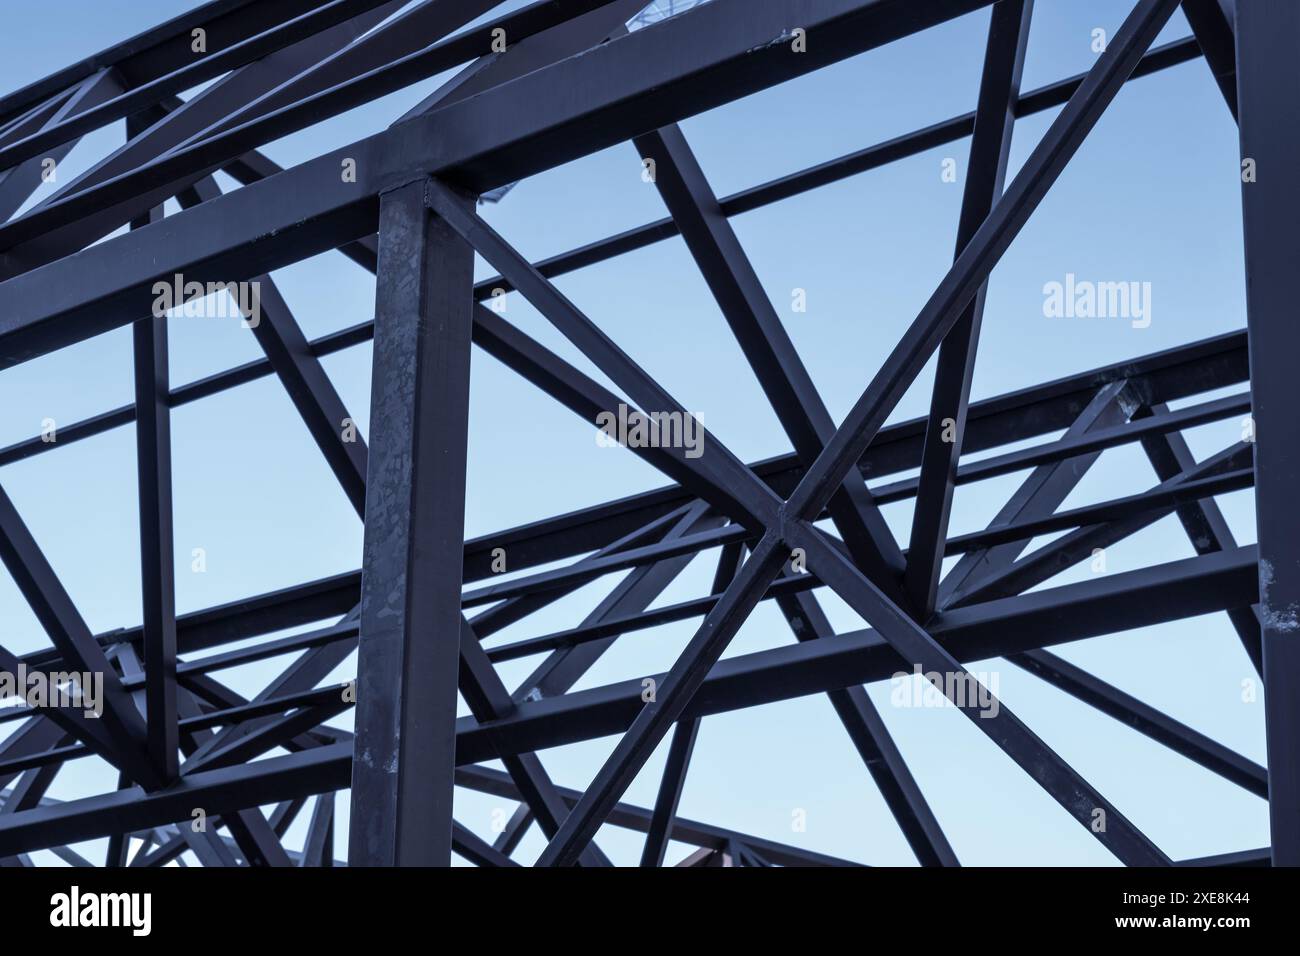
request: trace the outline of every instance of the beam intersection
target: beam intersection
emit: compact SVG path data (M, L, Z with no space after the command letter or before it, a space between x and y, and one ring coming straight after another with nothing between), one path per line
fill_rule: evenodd
M0 449L2 467L132 426L139 501L140 624L96 634L29 522L31 505L0 488L0 557L49 645L18 655L0 638L0 674L75 672L79 700L0 709L0 865L29 866L37 850L91 866L79 843L105 840L89 855L109 866L448 866L516 867L535 826L544 841L536 866L667 865L682 843L688 867L842 866L863 863L682 814L709 738L705 717L823 694L918 864L953 867L973 861L893 736L868 687L914 670L1119 862L1135 866L1300 861L1296 616L1300 595L1289 490L1298 438L1288 403L1287 253L1276 239L1300 211L1300 191L1267 172L1300 163L1300 136L1276 121L1295 68L1276 38L1300 41L1300 15L1286 5L1212 0L1136 0L1089 71L1028 92L1020 89L1035 0L708 0L661 19L643 0L536 0L503 15L494 0L339 0L269 4L215 0L158 29L0 98L0 371L130 325L135 393L131 402ZM990 276L1126 84L1201 58L1264 179L1244 179L1247 329L977 401L971 396ZM963 139L970 146L950 266L838 423L737 230L738 216ZM173 439L181 408L268 377L282 390L364 533L360 569L186 613L177 612ZM986 26L975 110L724 196L715 191L681 124L697 115L973 13ZM700 443L616 441L663 477L662 487L466 538L475 347L590 427L618 412L661 438L669 421L696 427ZM788 449L766 461L743 460L609 333L610 316L583 310L558 284L565 275L679 237ZM1267 802L1272 845L1222 857L1177 861L967 668L995 657ZM1211 613L1226 620L1267 697L1267 767L1048 649L1075 641ZM636 150L667 216L536 261L480 205L506 199L514 184L621 143ZM243 316L261 357L179 386L170 381L168 322L146 294L161 274L257 287L257 316ZM341 255L375 281L374 317L310 339L277 271L325 253ZM446 72L452 77L377 134L285 168L261 151L269 144ZM1056 577L1167 518L1179 522L1194 555L1062 584ZM1158 480L1078 507L1065 502L1112 448L1140 451ZM123 122L126 140L29 208L45 157L57 164L90 134ZM693 622L664 673L608 680L617 650ZM323 359L368 344L372 347L368 434ZM1019 476L992 521L953 534L958 489ZM618 738L585 788L561 785L552 751L612 735ZM495 307L501 293L517 293L596 373L588 374ZM777 647L738 654L737 637L765 601L789 630ZM1239 544L1218 499L1242 491L1254 497L1260 544ZM458 790L512 802L499 830L488 836L455 803ZM90 761L110 767L117 787L66 800L48 795ZM1014 176L1008 172L1016 120L1061 108ZM1250 433L1198 461L1186 433L1240 418ZM889 422L932 359L927 414ZM661 747L666 759L648 807L624 799ZM716 563L707 594L676 593L696 558ZM612 856L611 825L645 834L634 860ZM837 634L826 599L846 605L867 627ZM1152 46L1180 5L1193 34ZM220 42L181 58L175 48L196 28ZM885 515L902 503L912 524L899 536ZM102 683L94 715L78 706Z

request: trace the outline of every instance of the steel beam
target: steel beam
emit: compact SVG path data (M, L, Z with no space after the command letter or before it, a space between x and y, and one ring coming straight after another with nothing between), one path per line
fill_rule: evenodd
M0 554L54 645L19 658L0 647L0 668L89 670L105 679L104 720L68 707L6 709L0 723L20 721L0 751L0 865L26 867L40 847L83 866L70 844L107 835L107 864L124 865L130 841L144 841L132 865L333 865L334 794L351 786L350 864L448 864L453 852L483 866L505 866L532 822L549 838L540 865L608 864L591 840L606 822L646 832L643 864L661 864L670 837L700 847L684 866L754 867L846 863L676 816L699 721L711 714L825 692L922 864L958 862L862 686L913 667L974 682L961 663L999 655L1271 803L1271 847L1180 864L1300 862L1300 773L1291 755L1300 725L1292 622L1300 605L1289 498L1298 429L1285 413L1287 269L1286 231L1300 204L1284 175L1300 158L1300 137L1275 118L1300 88L1286 51L1300 40L1300 15L1254 0L1181 0L1194 36L1148 49L1180 0L1140 0L1090 72L1020 93L1030 0L716 0L631 35L621 26L642 0L538 0L493 18L494 0L216 0L0 101L0 168L0 218L0 368L133 324L136 402L60 428L62 445L136 423L144 623L93 636L11 501L0 491ZM991 271L1126 81L1202 56L1241 125L1249 329L978 402L968 401L984 291ZM748 464L707 434L701 458L674 447L632 448L674 484L464 541L469 346L473 343L586 421L619 408L686 416L685 408L554 286L555 277L676 235L684 240L795 450ZM731 217L969 136L971 161L953 265L837 430L733 231ZM276 374L365 525L364 568L177 617L173 604L168 416L171 408ZM715 195L676 122L986 6L993 7L977 109L727 196ZM1265 681L1269 771L1045 650L1063 642L1226 610ZM472 197L630 139L648 160L670 215L534 263L473 212ZM154 282L181 274L188 280L262 283L264 314L254 330L267 357L171 389L164 323L152 314ZM951 701L1124 863L1169 864L1160 850L1011 712L948 690ZM268 276L278 268L331 249L377 276L377 318L308 341ZM257 151L261 146L452 68L460 71L384 131L287 170ZM1057 571L1176 511L1198 557L1040 590ZM572 689L623 635L690 618L702 623L667 674ZM41 157L61 158L83 134L125 115L129 140L25 214L6 222ZM346 412L319 359L374 339L373 450L344 438ZM1058 511L1100 451L1140 442L1161 480L1156 487ZM516 289L613 384L608 389L482 305L495 288ZM955 486L1033 470L988 528L955 537L946 531ZM585 793L556 786L537 752L622 733ZM597 579L625 575L575 627L486 642ZM494 845L452 820L455 785L523 801ZM796 644L721 660L757 602L772 599L788 618ZM118 789L62 805L43 795L69 764L91 756L115 765ZM1260 434L1196 463L1181 432L1250 413ZM1256 484L1260 547L1237 547L1213 499ZM723 552L711 593L650 608L689 561L718 546ZM1003 194L1013 119L1065 106ZM936 349L940 357L928 416L884 428L883 423ZM619 798L675 726L655 808L630 807ZM813 592L830 585L873 629L835 636ZM877 508L915 498L910 548L900 552ZM247 692L228 687L222 672L280 658L279 670ZM545 655L512 694L495 665ZM315 806L301 853L280 841L310 799ZM0 449L0 466L51 450L37 437ZM321 685L357 649L358 681ZM356 735L325 725L356 702ZM188 49L188 31L212 29L211 52ZM488 581L503 546L515 576ZM475 251L500 274L472 282ZM195 806L209 814L205 833L187 825ZM217 169L243 186L222 196ZM1067 532L1026 556L1031 539ZM1251 372L1251 392L1223 395ZM943 557L964 554L941 583ZM472 715L457 720L457 686Z
M934 625L933 636L961 661L973 661L1203 614L1256 601L1258 581L1255 548L1245 547L1146 569L1112 575L947 613ZM72 843L124 829L141 830L188 817L191 808L199 804L218 812L347 787L352 764L353 744L344 741L247 765L210 770L155 794L124 790L25 812L0 821L0 855L57 844ZM700 717L889 678L906 665L877 633L865 631L735 657L719 663L684 712L685 717ZM458 720L456 760L462 767L510 753L543 749L624 731L642 710L640 678L519 706L513 716L481 727L470 717Z
M1254 599L1258 586L1255 548L1243 548L1121 573L947 612L934 621L929 634L962 663L991 658L1218 611ZM729 658L718 663L682 715L700 717L892 678L911 666L875 631L865 630ZM467 717L458 724L458 763L476 763L521 750L538 750L625 731L644 709L641 678L521 705L512 717L481 727Z
M667 845L685 783L687 772L698 734L700 722L694 719L686 719L678 722L674 730L640 861L640 867L655 868L663 866ZM743 546L736 542L723 547L715 573L712 591L719 592L732 580L743 557Z
M1050 514L1061 504L1100 455L1100 450L1038 466L1025 479L988 526L992 529L1012 524L1021 519L1030 519ZM1028 544L1028 538L1017 541L965 553L942 580L939 592L939 607L947 607L954 593L977 580L982 579L1014 562ZM1062 439L1068 441L1086 433L1122 424L1127 417L1119 400L1129 387L1126 379L1104 386L1065 433Z
M789 516L806 521L815 518L843 479L868 446L890 412L1001 257L1135 67L1176 6L1176 0L1140 0L1111 43L1028 158L1022 169L953 265L851 411L815 465L805 474L786 505Z
M1234 120L1238 118L1235 37L1233 27L1223 0L1183 0L1183 11ZM1226 0L1230 5L1234 0Z
M1021 593L1051 578L1092 555L1096 549L1107 547L1151 525L1174 509L1176 502L1171 501L1158 509L1143 509L1133 516L1121 517L1080 528L1059 537L998 571L993 571L952 595L947 606L953 608ZM1249 466L1253 449L1250 443L1240 442L1151 489L1156 493L1175 491L1182 485Z
M1300 866L1300 761L1296 757L1300 735L1300 514L1294 495L1300 475L1300 419L1296 415L1295 376L1291 360L1300 347L1293 316L1296 257L1291 237L1300 215L1300 191L1294 181L1294 170L1300 166L1300 127L1283 120L1300 94L1300 77L1294 52L1300 41L1300 5L1241 0L1236 20L1247 311L1254 429L1260 609L1262 631L1272 864Z
M916 666L950 701L1083 826L1123 862L1129 865L1168 865L1169 859L1128 819L988 691L953 656L885 596L811 526L803 525L787 530L791 543L806 550L809 566L861 616L870 621L911 668Z
M433 180L431 185L431 204L475 250L510 279L528 301L636 403L635 411L648 415L667 414L685 424L692 416L568 299L472 210L457 206L451 189ZM745 466L697 421L700 453L692 457L680 442L665 450L684 484L689 481L698 494L737 521L757 530L774 518L779 499L750 473ZM617 415L619 409L605 409Z
M162 781L146 753L146 728L100 645L94 639L80 614L7 494L0 487L0 556L22 594L63 660L79 673L102 677L102 713L98 719L73 716L86 709L84 705L63 710L79 729L78 736L87 741L98 741L117 766L145 785L155 785ZM9 666L10 655L5 651L0 660L10 672L17 672L17 661Z
M132 84L144 84L184 69L193 63L192 33L195 28L203 28L213 51L227 49L304 13L318 4L319 0L278 0L273 4L257 0L211 0L206 3L46 77L0 99L0 118L12 116L26 107L84 80L106 66L115 69Z
M834 422L796 350L683 134L675 124L633 139L643 162L650 164L654 182L692 256L803 466L815 460L834 431ZM854 473L830 499L829 508L836 527L860 566L883 590L901 596L898 580L904 563L899 548L860 475Z
M779 537L769 531L761 540L674 665L655 690L560 829L539 858L538 866L572 865L672 724L677 721L753 607L757 604L771 578L786 559Z
M991 0L936 0L920 8L909 0L805 0L804 29L823 38L806 53L791 56L788 46L769 42L789 30L785 5L777 0L715 0L674 19L529 74L526 88L505 84L309 162L132 235L118 237L0 283L0 367L23 360L141 317L155 277L180 272L201 279L241 280L364 237L376 231L379 193L431 172L478 191L511 182L701 111L990 4ZM176 179L205 173L262 142L255 122L177 151L0 227L0 250L71 225L122 196L137 204L152 189L173 190ZM357 182L343 182L339 173L344 159L356 160ZM0 255L5 271L23 268L23 257L7 251ZM56 275L74 262L79 281L63 285ZM577 101L563 91L583 90Z
M828 691L828 697L920 865L959 866L957 856L874 705L860 685ZM834 637L834 631L813 594L802 592L777 597L777 601L798 640L802 642Z
M1236 540L1217 504L1211 497L1184 504L1176 513L1194 549L1200 554L1236 547ZM1197 463L1185 439L1177 431L1160 436L1153 436L1143 440L1142 445L1161 481L1168 481L1183 472L1195 469ZM1228 617L1257 673L1262 676L1263 668L1260 622L1257 608L1245 607L1228 610ZM1139 411L1140 418L1150 413L1163 414L1168 411L1167 405L1161 403Z
M357 688L356 758L353 772L349 860L355 865L449 865L460 617L472 285L472 250L426 206L428 182L418 179L383 197L372 402L373 440L368 473Z
M485 723L507 716L514 711L516 705L509 692L484 652L470 623L462 617L461 622L459 685L463 696L476 720ZM549 837L554 835L567 811L540 760L533 754L526 753L506 756L504 764L544 833ZM583 855L583 864L589 866L612 866L610 861L593 843Z
M1066 692L1260 797L1267 798L1267 774L1264 768L1101 680L1088 672L1045 650L1033 650L1007 656L1007 660Z
M148 756L163 781L174 781L178 771L178 746L176 683L177 652L170 410L168 402L170 387L166 315L144 317L132 326L136 420L136 449L139 498L143 652L146 678L145 711ZM162 218L161 206L131 225L136 229Z
M640 862L641 867L662 867L670 831L684 787L686 774L699 728L699 720L687 719L678 723L675 727Z
M911 608L923 621L934 612L957 470L960 459L987 285L985 281L961 313L939 347L904 579L905 594ZM1015 118L1013 111L1019 92L1034 0L1006 0L992 9L957 235L956 253L959 257L986 219L1003 190Z

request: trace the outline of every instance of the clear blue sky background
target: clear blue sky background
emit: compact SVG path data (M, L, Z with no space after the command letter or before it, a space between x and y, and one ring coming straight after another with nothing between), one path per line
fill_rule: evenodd
M974 384L977 399L1245 326L1236 130L1204 63L1198 60L1127 85L992 276ZM844 415L950 264L968 148L963 141L741 217L733 224L834 417ZM184 612L358 567L363 530L276 379L266 379L177 410L174 416L178 608ZM731 192L974 109L988 18L986 10L683 122L683 129L718 194ZM914 860L825 697L812 697L705 719L680 808L683 815L874 864L909 864ZM738 455L750 460L788 451L787 441L682 243L675 239L560 279L559 286ZM971 670L996 673L1001 699L1175 859L1266 845L1266 804L999 660L971 664ZM659 475L625 450L596 447L592 429L482 353L474 354L466 535L475 536L664 484ZM1116 860L953 708L895 709L886 682L869 688L963 863L1112 865ZM140 621L134 432L125 427L0 470L2 481L94 631ZM1060 654L1257 761L1264 762L1263 701L1243 702L1241 682L1254 674L1223 614L1067 645ZM484 215L525 254L541 258L665 215L627 143L525 181ZM7 0L0 46L0 89L12 90L193 6L188 0ZM0 374L0 445L37 435L45 417L64 425L131 401L130 332L122 329ZM1089 68L1094 27L1114 35L1132 0L1037 0L1024 81L1026 91ZM374 279L335 253L288 267L275 276L309 337L372 317ZM1086 280L1152 282L1152 324L1043 317L1043 286L1071 272ZM171 320L173 387L260 356L252 334L227 319ZM266 153L287 166L383 129L442 81L436 78L266 147ZM587 688L668 668L696 622L626 636L577 686ZM1064 506L1138 492L1157 480L1138 448L1107 450ZM1193 555L1172 516L1109 550L1106 574ZM574 625L616 583L614 578L595 583L499 636L504 641ZM325 368L368 435L369 346L326 358ZM0 574L2 642L20 654L48 643L7 574ZM952 531L982 528L1023 475L959 489ZM616 741L610 737L542 755L557 782L584 787ZM762 605L727 652L734 655L787 644L793 639L774 605ZM50 792L63 800L114 787L115 773L88 759L68 766ZM513 293L505 317L594 375L594 369ZM457 817L485 836L511 803L458 790ZM86 138L59 170L63 182L122 142L121 123ZM702 554L657 602L669 603L706 593L716 554ZM1054 119L1055 110L1016 123L1013 172ZM1250 493L1219 499L1240 542L1255 540ZM1237 439L1236 421L1188 433L1199 458ZM221 674L240 692L255 693L283 660ZM599 843L619 861L635 862L642 837L606 828ZM928 368L897 409L894 421L924 413L933 377ZM652 804L666 746L630 788L627 799ZM818 591L838 631L864 626L835 596ZM911 503L884 509L896 536L906 541ZM1157 43L1190 32L1177 12ZM502 670L511 687L534 665L528 660ZM207 573L191 573L191 549L206 549ZM807 289L807 313L790 310L792 289ZM529 860L543 845L534 828L519 855ZM946 157L957 160L957 183L941 181ZM1086 564L1048 586L1088 577ZM806 831L791 827L796 810L806 812ZM306 813L286 842L301 842ZM351 659L330 680L353 675Z

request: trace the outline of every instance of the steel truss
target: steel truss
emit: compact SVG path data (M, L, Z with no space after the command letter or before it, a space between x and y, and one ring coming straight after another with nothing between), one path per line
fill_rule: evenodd
M904 668L965 676L963 661L1002 657L1269 802L1272 846L1183 864L1300 863L1300 651L1291 635L1300 598L1300 513L1287 498L1299 470L1300 426L1284 395L1295 348L1286 235L1300 216L1300 129L1279 120L1295 92L1300 6L1257 0L1181 0L1194 37L1151 48L1180 0L1140 0L1091 71L1037 90L1020 90L1032 0L711 0L666 18L641 0L541 0L500 16L495 0L216 0L0 100L0 369L131 324L135 351L135 402L60 429L60 446L136 423L144 624L93 635L9 498L0 490L0 557L50 637L50 649L19 658L0 645L0 670L77 670L105 675L102 720L69 706L0 710L13 732L0 744L0 860L22 866L38 848L89 866L71 844L108 837L106 865L334 865L334 795L351 788L350 865L448 864L453 853L481 866L504 866L532 824L548 839L538 865L609 865L594 837L605 823L646 833L641 866L663 865L669 839L698 848L683 866L845 865L849 862L678 815L699 724L706 715L825 693L921 864L956 865L959 860L863 686ZM1203 56L1222 91L1259 178L1243 187L1249 329L972 403L969 398L987 277L1125 82ZM553 285L554 278L676 235L683 239L789 439L791 454L746 464L710 434L699 458L672 447L632 448L669 480L663 488L466 541L463 521L471 343L589 422L624 403L647 414L685 409ZM952 267L837 428L730 226L730 217L967 137L971 153ZM173 596L170 410L270 375L279 378L366 530L360 570L178 616ZM990 5L992 9L976 110L729 196L713 193L677 121ZM1223 610L1266 684L1268 770L1049 652L1050 645ZM651 161L668 218L532 263L476 214L475 197L626 140ZM265 318L254 331L266 358L170 389L166 321L150 314L154 281L177 274L207 282L260 281ZM954 696L973 723L1125 864L1169 864L1169 857L1003 704L992 719ZM377 275L375 320L309 341L268 273L332 249ZM287 170L257 151L264 144L454 67L457 76L385 131ZM639 678L576 692L573 687L615 641L685 619L699 627L648 703ZM1036 585L1172 513L1182 522L1199 556L1043 590ZM1060 505L1104 449L1138 443L1161 481L1126 497L1061 512ZM340 436L349 413L319 359L374 339L370 445ZM87 132L126 119L127 143L20 216L46 158L62 159ZM611 573L624 575L600 606L571 628L501 644L486 639L588 583ZM494 289L517 290L614 385L600 385L485 306ZM1015 472L1029 472L986 531L953 536L948 529L954 486ZM621 739L585 791L556 785L536 752L616 733ZM490 844L453 819L454 786L520 801L505 830ZM720 659L747 615L772 599L793 631L789 646ZM88 757L118 770L119 789L60 803L46 794L63 767ZM1259 435L1198 463L1181 435L1188 427L1253 414ZM711 594L651 607L697 553L721 549ZM1254 487L1260 544L1238 546L1213 496ZM1018 174L1006 182L1007 156L1016 119L1063 107ZM902 395L934 354L938 365L928 418L885 426ZM222 670L288 655L291 663L250 700L221 682ZM653 807L621 803L625 790L666 736L669 756ZM836 635L815 595L828 587L872 626ZM905 550L885 526L879 506L912 499L916 512ZM38 437L0 449L0 465L31 458L53 447ZM539 663L522 685L507 687L495 665L527 657ZM307 844L289 852L280 839L310 804ZM495 548L528 574L491 584ZM356 684L321 683L357 650ZM354 706L355 736L326 723ZM474 284L475 252L500 274ZM195 806L211 816L205 831L189 826ZM473 715L456 718L458 689ZM1067 532L1028 552L1031 538ZM223 193L217 170L241 184Z

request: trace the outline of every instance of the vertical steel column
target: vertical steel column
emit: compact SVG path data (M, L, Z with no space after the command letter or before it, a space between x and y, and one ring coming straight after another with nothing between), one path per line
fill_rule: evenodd
M1242 0L1237 9L1237 65L1250 371L1256 441L1255 459L1261 617L1265 690L1272 857L1274 865L1300 865L1300 763L1296 755L1300 735L1300 512L1294 495L1300 484L1300 419L1296 413L1295 361L1300 352L1300 326L1296 324L1294 278L1300 262L1293 237L1300 218L1300 190L1295 177L1300 165L1300 126L1295 123L1294 104L1300 100L1300 4L1258 0Z
M167 316L144 317L133 324L133 342L142 596L142 618L148 758L167 782L177 777L179 744L176 687L177 643L175 599L170 423L170 386L168 353ZM130 223L133 230L163 219L162 205ZM145 128L145 120L132 116L127 123L128 137L135 137Z
M426 181L416 181L382 195L381 204L371 412L372 443L368 463L349 858L350 865L450 865L462 565L473 258L471 247L426 208Z

